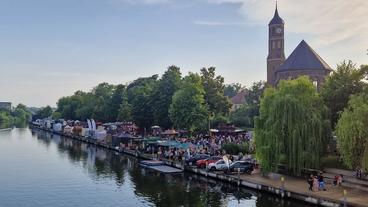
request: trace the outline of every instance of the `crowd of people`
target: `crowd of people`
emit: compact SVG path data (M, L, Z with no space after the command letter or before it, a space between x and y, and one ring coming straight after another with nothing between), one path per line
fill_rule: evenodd
M311 191L315 192L323 190L324 192L326 189L325 184L324 177L322 173L321 172L318 176L316 175L311 174L308 179L309 189L309 191Z
M176 138L170 139L182 144L187 147L170 147L154 146L148 145L145 149L146 153L157 153L158 158L163 158L170 159L183 160L187 159L197 154L207 154L211 156L221 156L230 154L223 149L223 146L228 143L235 143L240 145L246 142L249 143L251 142L251 138L248 134L244 133L245 134L229 135L217 135L211 136L199 135L195 138L191 139L184 139ZM243 157L243 152L236 155L232 155L232 157L236 156L236 160ZM249 148L254 148L251 144Z
M320 191L326 191L326 184L325 179L322 173L321 172L318 176L312 174L309 176L307 181L309 185L309 191L315 192ZM337 175L335 175L332 185L335 186L341 186L341 185L343 181L343 175L341 174Z

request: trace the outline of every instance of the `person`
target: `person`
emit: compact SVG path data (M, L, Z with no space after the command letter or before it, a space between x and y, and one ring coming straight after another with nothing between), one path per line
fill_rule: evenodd
M320 175L318 177L319 186L319 190L322 190L326 191L325 185L324 178L321 172Z
M318 181L317 176L314 176L313 179L313 190L314 192L318 191L319 184Z
M313 191L313 175L311 174L307 180L307 181L309 185L309 191Z
M343 176L344 175L340 174L337 180L337 186L341 186L341 185L343 181Z
M333 182L333 185L335 186L339 185L338 184L339 175L335 175Z

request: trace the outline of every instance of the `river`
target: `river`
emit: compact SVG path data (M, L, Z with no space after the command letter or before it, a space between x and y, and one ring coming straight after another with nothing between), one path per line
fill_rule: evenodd
M71 206L76 207L114 206L129 207L160 206L164 207L187 206L211 206L274 207L301 207L310 205L291 200L284 200L272 195L243 188L239 189L226 183L218 182L195 175L187 173L172 175L166 175L140 167L136 158L125 155L120 155L116 153L74 140L45 132L26 128L14 128L0 131L0 207L44 207L48 206L59 207Z

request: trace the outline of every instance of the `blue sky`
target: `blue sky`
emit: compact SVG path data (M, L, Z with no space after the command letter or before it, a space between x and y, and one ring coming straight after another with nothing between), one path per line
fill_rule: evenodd
M100 82L119 83L126 83L140 77L163 73L169 65L176 65L182 68L183 75L190 71L196 72L202 67L216 66L218 74L224 75L226 83L239 82L247 86L256 81L266 79L267 34L267 23L273 17L274 1L266 0L91 0L0 0L0 67L1 71L0 82L0 101L21 102L30 106L55 105L59 97L72 94L76 90L89 90ZM286 55L290 54L301 40L305 39L322 57L332 67L342 60L350 59L359 64L368 63L367 48L368 23L364 8L368 7L367 0L335 1L329 0L323 1L279 0L279 11L286 23ZM352 12L345 15L347 9Z

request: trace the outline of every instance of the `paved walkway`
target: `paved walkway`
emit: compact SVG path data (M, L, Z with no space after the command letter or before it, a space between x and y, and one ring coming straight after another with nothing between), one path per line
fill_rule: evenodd
M343 191L346 190L347 192L347 201L355 206L368 206L368 193L364 191L359 190L345 187L337 187L330 184L326 185L327 191L312 192L308 190L308 184L306 180L300 179L293 177L288 176L284 176L285 180L285 190L306 195L311 195L309 196L321 198L328 200L334 200L337 202L343 200ZM241 179L251 182L262 184L270 186L277 188L281 187L281 179L272 179L264 177L259 173L257 172L251 175L241 175Z

